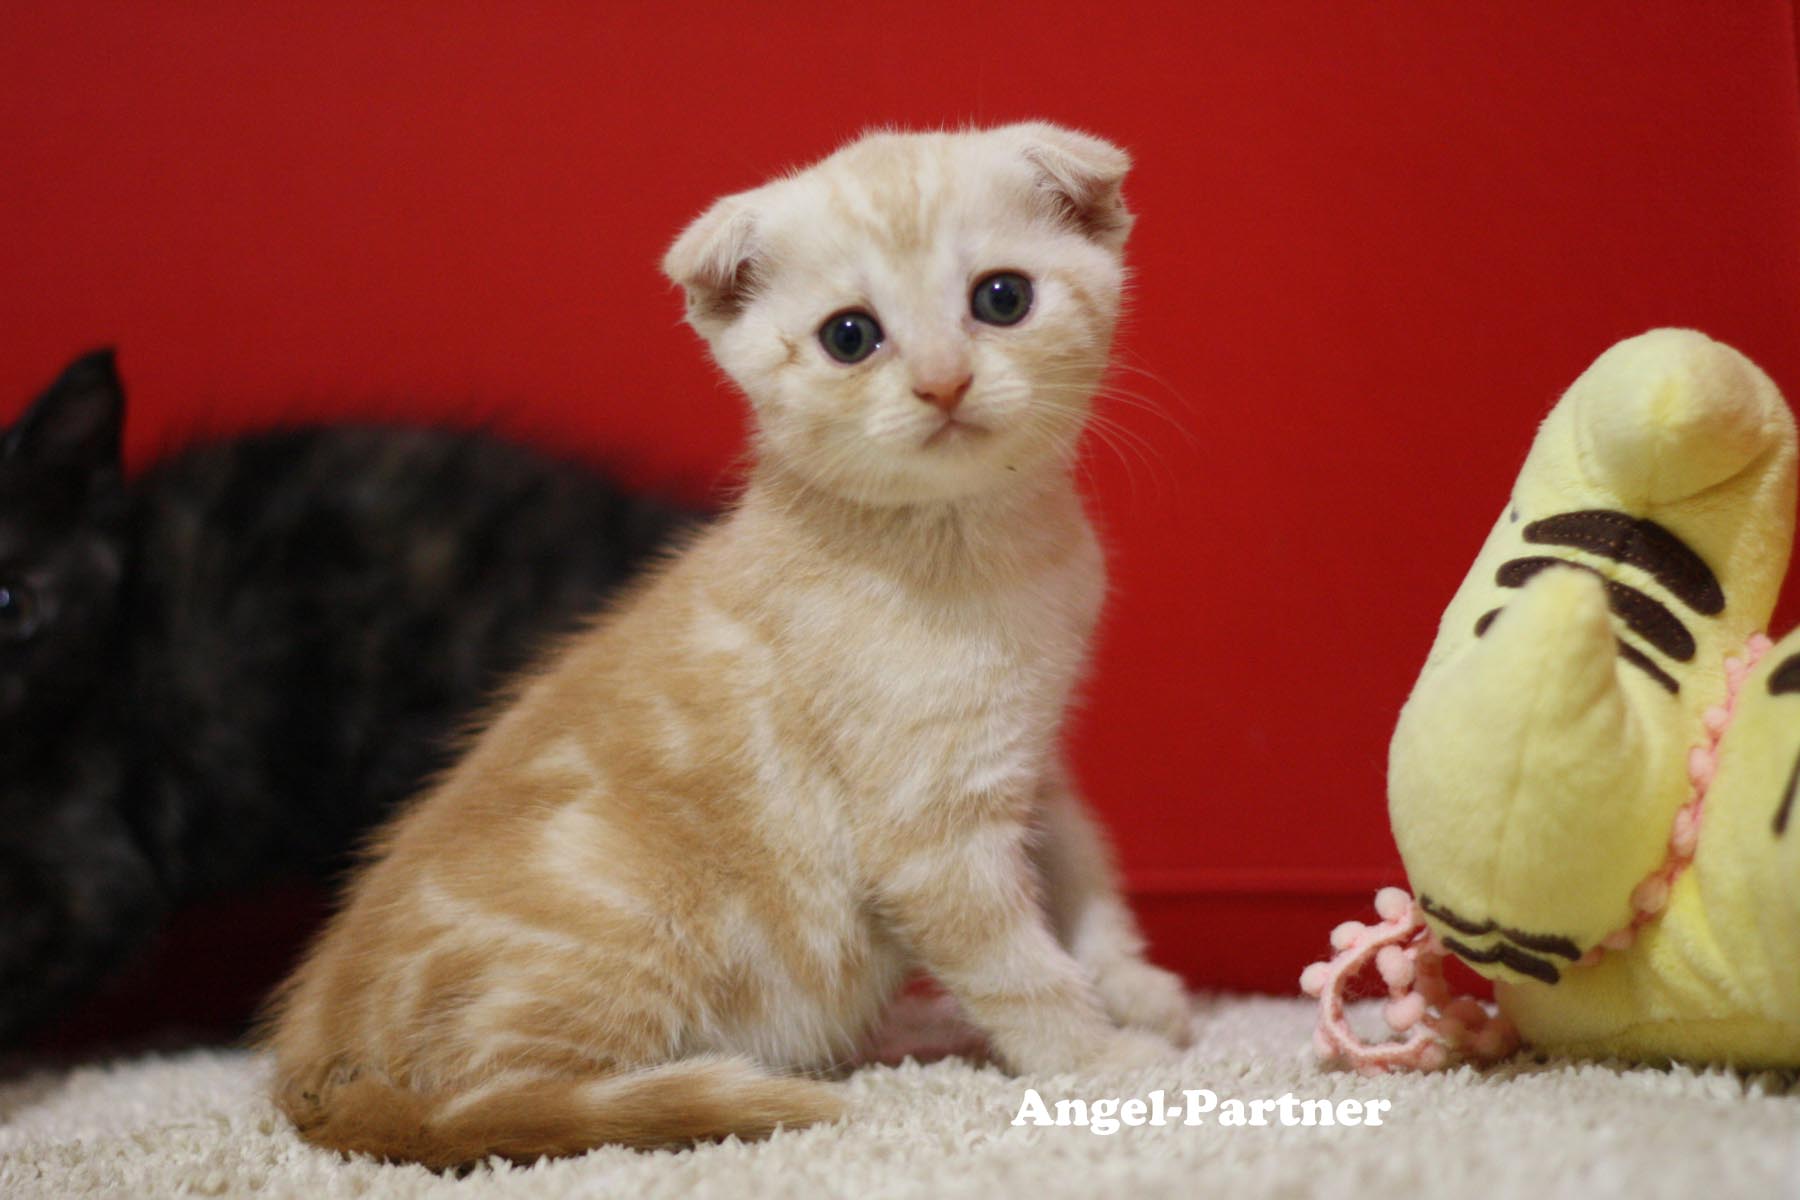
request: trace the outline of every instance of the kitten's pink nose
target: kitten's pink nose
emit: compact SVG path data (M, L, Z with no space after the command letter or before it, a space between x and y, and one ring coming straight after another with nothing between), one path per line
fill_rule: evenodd
M969 389L972 379L971 373L964 369L956 372L917 378L914 383L914 395L922 401L931 405L947 416L957 408Z

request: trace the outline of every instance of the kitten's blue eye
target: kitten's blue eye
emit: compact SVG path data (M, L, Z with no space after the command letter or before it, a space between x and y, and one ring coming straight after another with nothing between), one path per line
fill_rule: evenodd
M997 272L981 279L975 286L971 295L971 310L976 319L989 324L1003 326L1016 324L1024 318L1030 310L1033 299L1033 289L1029 278L1014 272Z
M38 612L35 597L29 587L21 584L0 584L0 639L20 641L27 639L36 631L38 623Z
M819 330L820 341L829 355L839 362L850 364L862 361L875 351L883 340L883 332L873 316L860 310L836 314L827 320Z

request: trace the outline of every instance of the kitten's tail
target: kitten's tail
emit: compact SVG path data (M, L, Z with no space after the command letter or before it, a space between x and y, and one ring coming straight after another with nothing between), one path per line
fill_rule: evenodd
M839 1087L813 1080L768 1074L747 1058L704 1056L635 1072L582 1079L504 1075L477 1086L420 1093L366 1073L315 1088L292 1076L278 1091L277 1102L307 1140L328 1148L443 1169L476 1163L494 1155L526 1164L539 1158L574 1155L608 1143L643 1149L684 1145L734 1135L744 1139L764 1138L778 1127L796 1128L837 1118L844 1109Z

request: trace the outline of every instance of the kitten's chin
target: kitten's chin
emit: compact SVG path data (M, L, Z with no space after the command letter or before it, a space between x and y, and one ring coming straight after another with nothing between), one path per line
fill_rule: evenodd
M976 500L1033 484L1054 468L1048 461L995 445L1000 439L992 434L951 433L929 448L921 448L887 470L853 480L833 480L823 485L845 498L867 505L892 506L953 503Z

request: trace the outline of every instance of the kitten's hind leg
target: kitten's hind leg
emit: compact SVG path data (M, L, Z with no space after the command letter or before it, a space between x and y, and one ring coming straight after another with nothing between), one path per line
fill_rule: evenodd
M1033 856L1042 883L1047 913L1059 940L1091 975L1108 1015L1121 1024L1155 1031L1182 1047L1191 1041L1191 1006L1180 978L1144 960L1145 939L1120 891L1106 836L1070 784L1065 770L1051 772L1039 791L1039 837Z

